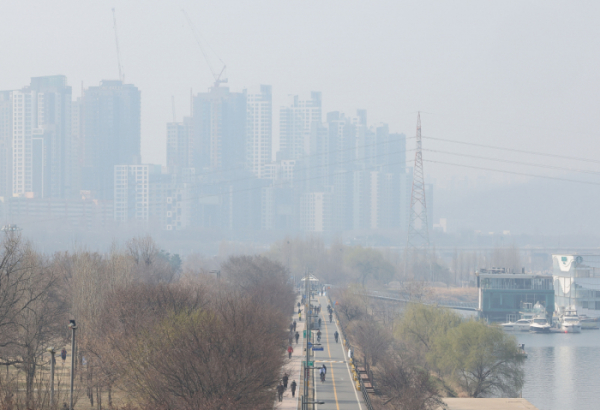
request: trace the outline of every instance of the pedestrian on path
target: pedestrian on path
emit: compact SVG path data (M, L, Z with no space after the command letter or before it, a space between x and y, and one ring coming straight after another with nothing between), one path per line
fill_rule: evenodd
M63 360L63 364L66 359L67 355L67 351L64 347L61 351L61 359Z
M282 379L283 383L284 389L287 389L287 386L289 377L287 373L285 373Z
M319 318L318 321L318 326L321 327L321 318Z
M280 381L280 383L277 387L278 401L281 402L282 402L283 394L284 390L285 390L283 386Z
M290 360L293 352L293 349L291 345L289 345L287 350L289 357Z
M293 399L295 397L295 393L297 385L295 381L294 379L290 385L292 396Z
M301 312L298 313L299 319L298 321L301 322L302 318Z
M299 332L296 332L295 335L296 344L298 343L299 337Z
M295 333L296 329L297 323L294 319L293 324L293 330Z
M334 334L335 342L338 343L339 334L337 330L336 330Z

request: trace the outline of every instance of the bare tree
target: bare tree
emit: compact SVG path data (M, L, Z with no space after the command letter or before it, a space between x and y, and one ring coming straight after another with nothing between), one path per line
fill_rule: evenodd
M382 363L378 379L380 388L383 396L383 405L388 408L399 410L430 410L445 407L439 392L431 378L429 371L425 368L419 366L404 355L395 352L389 354L387 359Z

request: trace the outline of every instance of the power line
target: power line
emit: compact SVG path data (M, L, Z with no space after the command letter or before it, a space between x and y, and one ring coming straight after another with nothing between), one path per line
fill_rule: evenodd
M385 164L378 164L371 167L362 168L357 170L355 169L345 172L333 172L337 175L358 171L380 168L387 165L393 165L405 163L407 161L401 161ZM248 180L258 180L253 176L236 179L220 181L209 185L225 185ZM197 199L228 194L235 192L240 192L237 190L231 190L224 193L220 193L210 194L198 197L193 197L185 200ZM415 151L415 149L386 153L381 155L368 157L365 159L371 159L394 154L403 154L411 151ZM297 179L293 178L291 181L295 183L300 182L304 182L310 180L324 178L323 174L318 176L301 179ZM294 170L294 174L299 174L299 171L312 170L329 166L329 163L315 167L300 168L299 170ZM365 158L356 158L351 160L342 162L335 163L335 165L345 164L364 160ZM249 189L261 189L264 187L257 187ZM183 190L190 190L194 187L190 187ZM193 183L200 185L200 181ZM240 191L246 190L245 188Z
M572 172L576 172L600 175L600 171L596 171L570 168L548 165L536 164L524 162L500 159L488 157L466 154L452 152L440 150L423 149L423 151L446 154L465 157L488 160L489 161L501 162L506 163L522 165L538 167L543 168L560 170L564 170Z
M522 150L512 148L508 148L489 145L474 143L441 138L423 136L423 138L429 139L460 144L480 147L484 148L488 148L508 151L513 152L523 153L541 156L581 161L595 163L600 163L600 160L589 159L587 158L575 157L553 154L544 153L532 151Z
M524 173L494 169L482 167L473 166L461 164L451 163L441 161L427 160L423 161L427 162L448 165L461 167L482 170L516 175L533 177L549 179L562 181L579 183L591 185L600 185L600 183L577 180L555 177L540 175Z

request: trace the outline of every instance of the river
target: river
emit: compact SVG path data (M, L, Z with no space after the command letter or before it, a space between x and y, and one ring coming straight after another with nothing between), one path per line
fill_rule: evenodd
M525 344L525 349L528 355L524 366L526 380L522 395L540 410L565 410L570 409L585 410L600 409L600 392L598 388L600 380L600 330L586 330L579 334L563 334L559 333L545 334L521 333L516 334L519 342Z

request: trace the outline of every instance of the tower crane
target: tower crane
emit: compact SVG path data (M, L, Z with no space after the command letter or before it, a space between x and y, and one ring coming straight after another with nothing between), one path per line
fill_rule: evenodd
M211 49L215 55L218 59L223 65L221 69L218 73L213 67L203 46L198 33L193 24L189 16L183 8L182 12L186 18L198 46L209 68L214 79L214 87L218 87L220 83L226 83L228 82L227 78L222 78L224 74L226 69L226 65L218 55Z
M119 77L120 81L124 83L125 80L124 75L122 68L120 51L119 44L117 28L116 15L115 8L112 8L113 20L113 25L115 36L117 55L118 63Z

